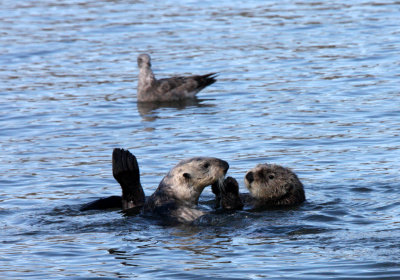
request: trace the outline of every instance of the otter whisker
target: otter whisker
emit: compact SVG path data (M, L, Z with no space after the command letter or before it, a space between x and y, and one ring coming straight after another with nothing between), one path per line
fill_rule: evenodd
M217 183L218 189L222 192L226 191L224 190L224 186L225 176L220 177L217 181Z

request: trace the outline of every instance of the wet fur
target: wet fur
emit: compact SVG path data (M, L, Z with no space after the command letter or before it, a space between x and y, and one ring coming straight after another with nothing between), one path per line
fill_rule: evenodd
M253 200L252 202L255 208L281 206L293 206L301 203L305 201L305 194L303 185L300 181L295 173L289 169L276 164L258 164L257 166L247 172L245 176L245 184Z
M136 157L128 151L126 150L116 148L113 150L112 161L112 165L113 175L116 180L120 185L122 189L122 209L125 210L138 207L142 207L145 202L145 194L141 185L140 178L140 172L138 163Z
M102 198L84 205L80 209L81 211L94 210L103 210L107 209L118 208L131 213L139 212L144 205L145 201L145 194L141 185L140 178L140 172L138 163L136 157L127 150L117 148L113 150L112 159L112 166L113 176L120 185L122 190L122 196L113 196L105 198Z
M145 213L156 214L174 221L187 223L196 219L205 214L204 212L196 208L200 195L206 186L211 185L223 179L229 167L226 162L216 158L198 157L182 161L169 171L169 173L163 178L155 192L150 196L145 205L144 210Z
M206 186L214 184L217 182L223 182L226 173L229 167L228 163L220 159L208 157L199 157L183 160L170 170L160 183L156 191L145 201L145 195L140 182L140 176L139 167L135 156L126 150L116 148L113 152L113 176L119 183L122 189L122 196L114 196L100 199L84 205L79 209L83 211L90 210L102 210L112 208L122 208L125 213L130 213L137 214L143 209L144 214L148 215L161 217L167 222L179 222L190 223L206 213L197 208L198 202L200 195Z
M220 181L212 185L212 191L216 196L216 208L221 208L225 210L239 210L243 209L244 203L243 205L243 200L239 193L239 184L233 177L228 177L224 180Z
M216 194L217 206L225 210L240 210L245 205L253 210L259 210L294 206L300 204L305 201L305 197L304 188L302 184L295 173L289 169L276 164L260 164L247 172L244 179L249 192L248 194L239 194L238 185L237 181L231 177L227 177L223 183L223 187L212 186L212 190Z

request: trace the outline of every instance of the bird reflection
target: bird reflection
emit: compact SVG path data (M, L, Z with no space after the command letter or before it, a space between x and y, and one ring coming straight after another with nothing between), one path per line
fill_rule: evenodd
M203 102L211 99L202 99L194 98L185 100L169 102L137 102L138 111L140 115L144 121L154 121L159 118L156 111L161 108L171 108L181 110L191 107L205 108L206 107L214 107L214 104L206 104Z

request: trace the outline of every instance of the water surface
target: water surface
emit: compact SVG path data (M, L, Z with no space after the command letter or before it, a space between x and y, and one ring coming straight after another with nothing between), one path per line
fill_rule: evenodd
M400 275L400 221L399 66L400 62L399 3L392 1L334 1L330 3L315 1L250 1L239 4L228 1L164 1L160 3L137 1L3 1L0 10L0 146L1 150L0 175L0 274L2 279L116 279L120 278L203 279L316 279L329 278L398 279ZM243 176L247 170L262 162L276 163L292 168L300 177L306 188L307 202L297 208L256 213L240 212L214 216L190 226L167 227L139 216L125 216L117 211L78 212L79 206L94 199L121 193L111 174L111 152L116 146L128 149L138 157L146 195L152 193L165 173L181 159L198 155L219 157L230 162L229 175L238 179L244 192ZM136 103L137 55L143 51L152 55L154 72L159 76L220 72L218 82L200 93L198 100L186 104L162 106L147 106ZM202 197L202 206L211 208L212 192L207 188Z

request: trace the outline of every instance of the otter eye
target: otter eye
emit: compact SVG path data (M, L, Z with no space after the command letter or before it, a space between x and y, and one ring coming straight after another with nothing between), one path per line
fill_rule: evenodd
M183 173L183 177L187 179L190 179L191 177L192 176L188 173Z
M267 177L272 180L273 179L276 177L272 174L271 174Z
M207 169L211 166L210 165L208 162L206 163L202 166L206 169Z

